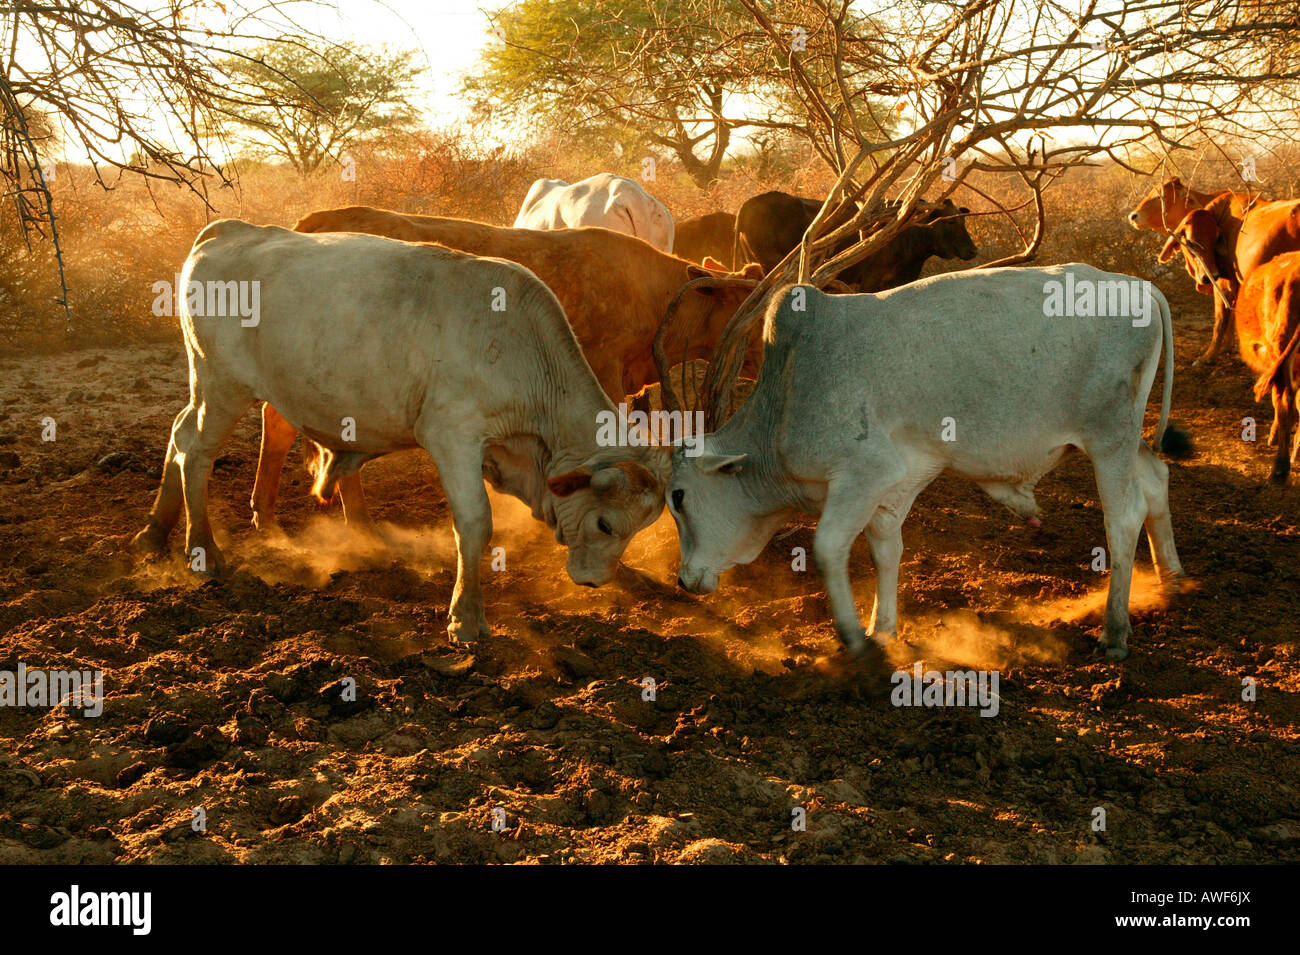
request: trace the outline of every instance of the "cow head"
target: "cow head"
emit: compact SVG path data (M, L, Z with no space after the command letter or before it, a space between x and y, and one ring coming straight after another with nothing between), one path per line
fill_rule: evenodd
M785 511L766 512L742 486L752 476L751 459L747 454L719 453L714 436L709 436L701 443L702 453L694 458L679 450L673 457L673 471L668 490L668 506L679 531L680 551L679 585L693 593L709 593L717 588L721 574L731 567L752 562L787 518Z
M977 255L978 249L967 230L965 217L971 212L968 208L956 206L951 199L946 199L929 213L926 218L929 228L931 248L934 254L945 259L955 258L968 261Z
M1171 232L1158 257L1160 263L1168 262L1177 251L1181 250L1186 268L1195 283L1198 292L1210 294L1212 285L1220 279L1215 247L1220 232L1218 223L1212 212L1198 208L1187 214Z
M1169 235L1176 225L1198 207L1194 205L1187 188L1178 177L1174 176L1153 187L1128 216L1129 223L1137 230L1148 229Z
M544 507L548 523L554 522L556 540L569 548L566 569L573 582L590 586L600 586L611 578L631 538L655 520L662 510L669 465L666 452L652 447L633 459L614 460L606 453L598 459L594 458L572 470L550 477L547 482L549 498Z
M673 324L679 331L673 336L679 341L689 338L689 357L710 359L720 340L727 325L758 282L764 278L763 268L757 263L749 263L737 272L728 272L722 264L711 257L706 257L703 267L692 265L687 269L688 281L706 278L741 281L743 285L722 284L716 285L704 284L689 291L680 302ZM757 372L756 356L751 348L741 373L754 378ZM668 354L670 363L680 360L680 354Z

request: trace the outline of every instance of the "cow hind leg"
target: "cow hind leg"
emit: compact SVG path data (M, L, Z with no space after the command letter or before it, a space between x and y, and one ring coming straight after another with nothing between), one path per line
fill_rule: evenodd
M191 570L205 574L217 574L223 567L222 556L213 536L208 516L207 489L215 456L252 400L223 396L219 399L205 399L199 402L196 414L186 416L184 427L174 432L187 520L186 559Z
M261 414L262 423L261 438L258 463L250 505L252 510L252 522L259 531L274 532L280 530L275 515L275 507L280 478L284 463L298 433L296 429L268 403L263 403Z
M903 548L901 528L917 495L933 479L934 473L917 476L883 498L867 525L867 534L872 559L877 575L877 587L868 632L873 639L882 644L898 633L897 604L899 569Z
M1295 394L1291 389L1275 386L1273 393L1274 418L1277 431L1277 450L1270 480L1274 484L1285 485L1289 477L1292 459L1292 440L1297 431L1296 424L1297 411Z
M160 553L165 547L167 539L179 518L183 502L183 496L180 463L177 458L177 434L194 426L190 420L198 413L192 402L176 416L169 439L159 488L145 528L134 536L132 543L137 550L150 555Z
M357 530L369 535L374 535L374 525L367 507L359 470L357 472L341 477L337 484L337 490L343 510L345 522Z
M1165 592L1175 592L1178 587L1177 581L1185 575L1176 549L1168 498L1168 466L1143 443L1139 449L1137 465L1139 480L1146 508L1144 523L1157 575Z
M1133 446L1092 457L1099 495L1102 504L1109 553L1110 579L1101 644L1108 660L1124 660L1129 654L1127 641L1130 634L1129 603L1137 540L1148 511L1143 484L1139 478L1137 441Z
M482 453L477 445L463 449L429 443L424 446L431 452L451 511L458 558L457 577L449 610L448 637L454 641L468 642L488 634L481 584L481 563L492 534L492 513L484 482Z

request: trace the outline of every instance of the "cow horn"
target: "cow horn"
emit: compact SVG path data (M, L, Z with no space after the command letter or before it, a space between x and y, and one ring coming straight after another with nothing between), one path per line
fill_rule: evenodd
M670 382L669 373L671 366L664 347L664 341L683 299L689 292L705 287L722 288L726 287L753 288L759 284L759 279L742 279L709 275L690 280L681 287L671 301L656 333L652 347L653 356L660 379L661 396L664 407L671 411L680 412L684 410L680 398Z

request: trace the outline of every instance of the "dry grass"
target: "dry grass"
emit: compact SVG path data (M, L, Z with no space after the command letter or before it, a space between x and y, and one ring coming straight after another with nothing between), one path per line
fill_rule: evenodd
M30 250L12 219L0 219L0 352L53 351L99 344L152 340L176 334L174 319L152 315L153 283L170 278L183 262L193 238L208 220L228 216L289 227L307 211L341 205L362 204L509 224L531 181L540 176L575 180L602 169L640 179L640 156L612 159L555 138L515 153L481 148L469 137L428 133L356 155L356 178L346 181L337 167L305 179L282 167L242 165L235 189L209 186L209 209L188 190L129 178L100 187L86 167L60 166L55 186L57 215L65 251L73 331L67 335L51 246L37 237ZM1079 261L1168 283L1178 281L1176 270L1154 264L1154 237L1131 230L1124 217L1151 182L1113 166L1075 170L1047 194L1048 231L1039 256L1040 263ZM814 159L787 161L777 170L753 160L734 163L710 190L700 190L674 162L660 161L649 187L681 219L717 210L735 211L747 197L774 188L805 194L824 194L832 178ZM977 261L988 261L1020 248L1016 235L1001 216L976 216L970 228L983 253ZM1259 159L1259 190L1273 196L1294 196L1300 179L1300 161L1288 155ZM1235 168L1225 159L1213 158L1181 167L1203 188L1239 184ZM973 183L1009 205L1021 200L1009 181L984 179ZM964 191L957 198L977 212L990 210L988 201ZM936 262L938 270L961 264Z

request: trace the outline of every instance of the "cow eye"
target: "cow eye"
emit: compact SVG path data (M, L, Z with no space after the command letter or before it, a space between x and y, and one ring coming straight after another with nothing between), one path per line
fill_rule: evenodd
M678 489L673 491L672 496L672 500L673 508L680 513L683 511L684 489Z
M607 520L603 517L598 518L598 529L603 533L610 536L613 536L613 531Z

